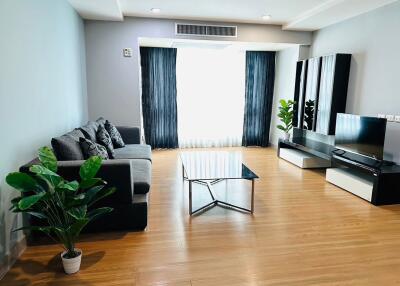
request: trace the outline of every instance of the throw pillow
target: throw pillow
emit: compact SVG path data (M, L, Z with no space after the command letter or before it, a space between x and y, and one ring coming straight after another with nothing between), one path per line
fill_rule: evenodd
M106 129L102 126L100 125L98 129L96 134L97 140L97 142L105 147L107 151L109 158L114 158L114 149L112 141L110 136Z
M84 137L92 141L92 142L96 142L96 133L98 128L98 124L97 123L92 121L88 121L88 123L80 128L80 129L84 135Z
M114 148L120 148L125 146L125 144L121 136L121 135L117 129L112 123L107 120L106 119L105 128L111 137Z
M103 128L106 121L103 117L99 117L96 121L96 122L99 126L103 126Z
M109 159L109 157L107 151L105 147L101 145L91 141L85 138L80 138L80 145L86 160L92 156L99 156L104 159Z
M59 161L78 160L83 160L84 156L80 147L79 140L80 137L85 137L83 133L82 133L80 129L75 129L59 137L52 138L51 142L53 150L56 156Z
M81 149L80 145L79 140L67 135L63 135L63 136L52 138L51 143L54 152L56 156L59 161L80 160L84 160L84 155Z

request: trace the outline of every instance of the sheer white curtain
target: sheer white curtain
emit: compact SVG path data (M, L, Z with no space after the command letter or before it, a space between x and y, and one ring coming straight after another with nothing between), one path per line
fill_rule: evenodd
M245 88L245 51L226 49L182 48L177 50L177 65L176 69L177 81L178 136L180 148L207 147L241 146L243 127Z

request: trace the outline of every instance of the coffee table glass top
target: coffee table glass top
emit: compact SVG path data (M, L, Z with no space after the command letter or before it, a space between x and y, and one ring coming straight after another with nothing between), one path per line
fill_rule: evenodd
M240 152L214 151L186 151L184 152L180 152L180 157L184 168L185 176L188 180L206 180L229 179L249 179L249 180L258 178L258 176L245 165L243 164L242 155Z

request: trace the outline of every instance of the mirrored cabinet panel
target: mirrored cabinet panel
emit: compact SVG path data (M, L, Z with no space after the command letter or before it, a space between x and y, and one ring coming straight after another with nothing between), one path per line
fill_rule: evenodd
M298 61L297 64L296 69L295 92L294 100L295 104L294 103L293 109L294 113L293 122L292 122L294 127L298 127L299 123L303 121L303 112L299 112L300 109L301 111L304 107L302 103L303 103L303 99L305 95L305 91L307 75L307 68L308 62L309 61L306 60L302 61Z
M315 130L316 120L316 115L317 115L316 111L318 96L320 73L321 58L313 58L308 60L308 67L306 85L304 102L303 109L303 128L309 130Z
M294 126L303 129L326 135L331 135L335 134L336 114L345 112L347 95L347 90L349 77L351 58L351 54L336 54L326 56L308 59L297 63L295 92L294 99L296 102Z
M319 90L318 111L317 113L318 119L316 126L316 132L324 134L329 134L329 123L331 110L333 81L335 60L337 55L330 55L322 58L321 75L320 86Z

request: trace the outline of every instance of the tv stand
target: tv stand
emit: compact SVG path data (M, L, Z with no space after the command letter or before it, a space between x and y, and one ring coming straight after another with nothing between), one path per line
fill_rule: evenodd
M360 163L360 164L369 166L372 168L377 168L387 166L391 166L396 165L395 162L391 161L374 159L369 157L367 157L353 153L347 152L343 150L339 149L333 149L332 154L352 161Z
M335 168L327 169L326 176L327 181L344 189L370 202L375 205L395 204L400 203L400 166L390 162L381 161L380 164L367 164L358 160L357 155L345 153L339 156L336 152L332 152L332 162Z
M381 162L381 166L392 166L396 165L395 162L391 161L388 161L384 160Z
M296 137L291 140L286 140L280 139L278 145L278 157L279 157L299 167L304 169L319 168L327 168L331 166L330 156L332 146L321 142L304 138L296 138Z

